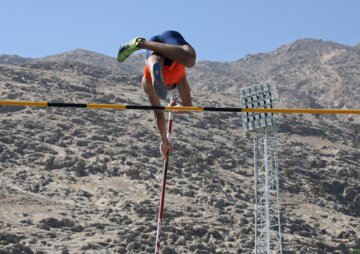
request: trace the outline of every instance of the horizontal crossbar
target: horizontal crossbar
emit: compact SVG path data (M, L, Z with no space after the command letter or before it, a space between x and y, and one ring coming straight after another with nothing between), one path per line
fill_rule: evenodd
M245 108L223 107L211 107L189 106L160 106L138 105L114 104L91 104L69 103L36 102L25 101L5 100L0 100L0 105L5 106L19 106L42 107L65 107L78 108L101 109L133 110L156 110L171 111L194 112L212 111L215 112L241 112L264 113L272 113L295 114L360 114L360 109L301 109L279 108Z

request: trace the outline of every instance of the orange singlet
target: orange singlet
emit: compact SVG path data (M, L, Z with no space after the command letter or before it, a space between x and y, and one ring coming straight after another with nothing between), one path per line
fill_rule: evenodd
M164 83L168 86L171 86L178 83L184 76L185 74L185 67L181 64L177 62L173 61L171 65L170 66L164 65L162 69L162 74ZM152 78L147 64L144 68L144 75L147 80L151 83L152 83Z

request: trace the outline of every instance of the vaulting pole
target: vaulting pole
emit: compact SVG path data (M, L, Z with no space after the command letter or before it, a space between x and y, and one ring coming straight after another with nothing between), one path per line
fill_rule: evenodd
M158 219L157 228L156 241L155 250L155 254L159 254L160 252L160 239L161 229L163 221L164 215L165 196L166 186L167 173L169 157L169 152L168 150L166 160L164 161L163 172L162 186L161 188L160 203ZM171 137L173 122L173 116L171 110L169 113L168 126L167 138L171 143ZM171 98L171 101L173 101L173 98Z
M5 106L19 106L42 107L63 107L78 108L101 109L133 110L157 110L172 111L195 112L211 111L218 112L238 112L269 113L297 114L360 114L360 109L309 109L273 108L247 108L225 107L211 107L189 106L160 106L138 105L112 104L90 104L68 103L37 102L24 101L4 100L0 100L0 105Z

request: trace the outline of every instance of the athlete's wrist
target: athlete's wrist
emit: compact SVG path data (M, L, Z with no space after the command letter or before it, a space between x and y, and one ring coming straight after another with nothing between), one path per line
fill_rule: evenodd
M161 142L163 143L167 143L165 144L169 143L168 139L165 135L165 137L161 137Z

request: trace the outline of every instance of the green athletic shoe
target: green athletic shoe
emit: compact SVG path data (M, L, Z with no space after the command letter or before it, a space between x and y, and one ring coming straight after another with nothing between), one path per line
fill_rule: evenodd
M117 60L120 62L122 62L129 56L134 52L140 49L139 47L138 49L138 42L141 41L146 40L143 38L135 38L126 43L121 47L120 48L118 52Z

